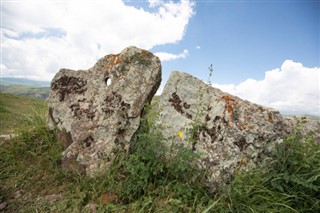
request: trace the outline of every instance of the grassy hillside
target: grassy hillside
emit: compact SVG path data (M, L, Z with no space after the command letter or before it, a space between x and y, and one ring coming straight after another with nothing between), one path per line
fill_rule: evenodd
M48 87L32 86L26 85L13 84L9 85L1 86L1 92L4 93L8 93L20 96L22 96L40 99L44 99L48 98L50 90L50 88Z
M67 172L61 169L60 157L63 150L62 146L56 138L54 132L47 130L44 113L46 106L45 102L6 94L0 94L0 108L1 122L6 118L4 123L8 126L12 125L15 132L19 129L19 136L1 143L0 148L0 212L129 212L254 212L320 212L320 146L315 144L313 139L298 133L290 135L283 143L278 145L276 150L255 168L245 171L239 170L228 186L215 193L211 193L202 182L205 172L200 170L196 163L199 154L180 146L169 147L165 145L161 134L157 131L157 126L152 122L157 111L152 108L142 120L142 125L137 134L136 146L130 155L126 153L118 153L117 157L113 162L110 169L100 176L95 178L84 178L79 173L71 171ZM12 130L10 127L2 130ZM35 114L32 109L37 110Z
M47 105L45 101L28 98L14 95L5 93L0 93L0 134L4 134L15 133L24 128L31 128L30 124L28 124L28 120L36 113L45 114L47 109Z
M50 82L48 81L39 81L31 80L23 78L7 78L5 77L0 79L0 84L3 85L10 85L14 84L17 85L21 85L37 87L48 87L50 86Z
M320 122L320 116L308 115L306 115L306 117L312 120L314 120Z

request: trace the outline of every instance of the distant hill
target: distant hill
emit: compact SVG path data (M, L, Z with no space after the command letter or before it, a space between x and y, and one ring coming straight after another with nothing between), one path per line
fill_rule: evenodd
M43 100L39 100L31 98L23 97L4 93L0 93L0 134L4 134L17 133L18 130L22 128L26 128L26 127L30 128L30 124L27 122L30 116L33 116L35 112L43 116L47 111L47 103Z
M314 115L284 115L284 117L295 117L293 116L300 117L305 117L311 120L318 121L316 122L320 122L320 116Z
M5 86L10 85L21 85L37 87L50 87L50 82L48 81L41 81L31 80L23 78L1 78L0 83L0 84Z
M320 122L320 116L310 115L306 115L306 117L312 120L316 120L316 121Z
M40 99L44 99L48 98L50 89L50 82L46 81L38 81L21 78L1 78L0 85L0 91L3 93L8 93L20 96L24 96L34 98Z

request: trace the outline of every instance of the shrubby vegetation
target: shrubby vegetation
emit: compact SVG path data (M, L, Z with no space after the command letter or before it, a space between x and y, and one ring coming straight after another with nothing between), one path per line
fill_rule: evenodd
M185 148L178 143L168 146L159 131L159 127L154 124L155 114L151 111L144 117L135 142L130 154L119 153L110 169L104 175L94 178L85 178L74 172L63 172L60 167L60 155L62 151L62 146L55 137L55 133L46 129L45 116L37 114L24 120L27 125L34 127L20 131L19 136L8 141L2 141L0 148L0 203L6 202L5 212L42 212L46 211L57 212L76 212L80 211L89 212L93 203L98 212L320 212L320 146L316 144L311 135L302 135L300 131L301 123L297 126L297 130L287 137L283 143L278 145L273 153L264 159L259 166L247 172L241 171L236 175L230 185L222 192L218 194L210 194L202 180L205 175L196 165L199 154Z

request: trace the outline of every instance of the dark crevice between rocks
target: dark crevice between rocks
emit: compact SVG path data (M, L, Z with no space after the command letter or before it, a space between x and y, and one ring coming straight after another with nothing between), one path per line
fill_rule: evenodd
M162 78L161 76L161 72L159 75L157 75L155 80L153 81L157 82L152 88L149 94L146 98L146 99L145 103L148 104L150 104L157 91L160 86Z
M57 122L54 118L53 115L53 108L49 107L48 113L49 115L49 117L52 121L55 127L57 126L57 125L60 121Z

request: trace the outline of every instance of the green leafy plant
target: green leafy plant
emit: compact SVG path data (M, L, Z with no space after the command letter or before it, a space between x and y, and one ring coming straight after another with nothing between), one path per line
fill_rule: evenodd
M174 143L169 147L163 137L157 126L152 122L152 115L148 114L148 119L143 119L141 127L137 136L137 140L135 141L133 150L124 164L123 172L126 178L122 184L120 194L127 202L138 199L142 196L163 196L166 194L171 194L174 198L182 201L183 203L192 201L195 195L200 194L203 196L207 196L207 191L205 186L201 180L203 175L196 163L199 156L191 150L179 144Z

